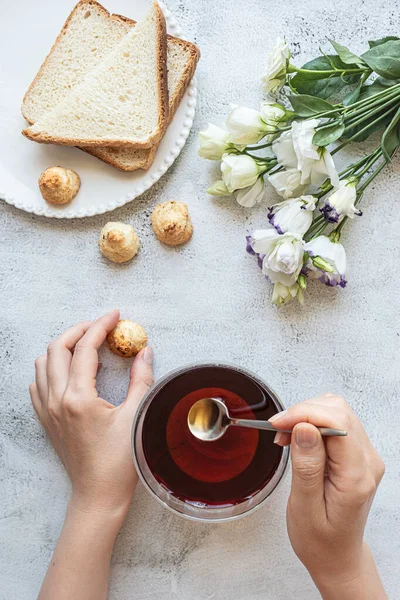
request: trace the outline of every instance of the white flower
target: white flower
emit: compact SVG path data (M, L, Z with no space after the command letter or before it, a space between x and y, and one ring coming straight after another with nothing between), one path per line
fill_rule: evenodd
M260 111L263 120L269 125L274 127L278 124L287 120L287 118L293 114L292 111L287 111L285 107L281 104L275 102L271 100L266 100L261 103Z
M296 283L290 286L286 286L279 282L274 284L273 290L272 301L274 305L280 306L290 301L295 298L297 298L298 302L302 304L304 300L304 296L302 288Z
M283 166L287 169L297 169L298 162L297 156L294 149L292 135L292 131L287 131L282 133L279 138L274 141L272 145L272 149L275 154L277 158L278 163Z
M278 38L275 46L271 53L268 55L266 70L262 78L264 85L264 89L267 94L275 92L279 90L284 85L286 77L286 72L287 64L290 58L290 50L284 38Z
M269 176L268 180L275 189L279 195L286 199L300 196L307 188L309 184L301 185L301 173L295 168L291 168L291 169L280 171Z
M211 195L218 196L226 196L231 194L231 193L227 188L222 180L218 180L211 186L207 189L207 193Z
M267 126L263 120L260 112L254 109L238 106L232 110L228 116L226 123L230 135L229 139L232 143L244 145L256 143L266 134Z
M317 119L312 119L299 122L294 121L292 124L292 131L293 146L297 159L297 168L302 174L302 183L309 182L313 184L320 185L329 177L333 186L336 187L339 183L339 179L331 156L329 152L326 148L320 148L311 142L315 133L315 129L321 122Z
M244 207L252 207L259 203L263 200L264 196L265 190L264 182L261 176L253 185L245 188L241 189L237 192L236 199L239 204Z
M294 151L297 157L297 168L302 174L302 183L305 183L311 179L311 175L314 163L319 160L318 147L312 143L313 137L315 133L315 129L319 123L319 119L312 119L299 122L294 121L292 124L292 131L291 129Z
M321 211L329 222L338 222L341 216L346 216L353 219L355 215L359 216L363 215L361 211L356 209L355 204L357 197L357 191L358 179L354 177L350 177L339 182L339 188L335 191L326 199L325 204Z
M288 169L296 169L301 173L300 184L305 185L315 184L320 185L329 177L332 185L336 188L339 184L339 180L332 157L326 148L320 148L312 142L315 130L319 123L318 119L311 119L299 122L293 121L291 131L283 133L272 145L272 150L276 154L278 163Z
M221 169L222 173L222 178L227 188L231 193L236 190L246 188L256 183L261 171L260 167L254 159L246 155L242 155L224 154L222 157Z
M344 288L346 285L346 278L347 262L345 250L342 244L331 241L327 236L320 236L305 244L304 251L309 254L309 258L306 264L306 269L310 271L310 274L319 279L327 285L332 286L340 286Z
M327 178L329 178L332 186L336 188L340 183L338 174L332 157L329 151L325 148L319 148L318 152L319 154L319 160L314 163L312 167L311 178L311 184L322 185Z
M289 287L296 283L301 270L303 266L303 241L299 235L290 232L280 235L273 229L266 230L256 230L252 235L250 239L250 245L254 252L263 256L262 263L262 272L269 278L272 283L280 283Z
M296 233L303 237L311 225L315 208L316 197L309 195L292 199L270 206L268 218L270 222L280 234L288 232Z
M199 132L200 147L198 152L199 156L212 160L220 160L228 148L229 132L212 124L209 124L208 128Z

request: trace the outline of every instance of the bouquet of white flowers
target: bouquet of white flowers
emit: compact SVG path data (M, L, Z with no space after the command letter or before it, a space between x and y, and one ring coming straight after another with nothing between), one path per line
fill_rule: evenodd
M213 184L207 191L214 196L225 196L235 193L237 202L245 207L251 207L263 200L265 195L265 176L284 201L269 207L268 219L273 228L257 230L247 236L247 250L258 257L262 271L273 284L273 302L279 306L296 297L302 303L308 277L316 277L327 285L346 287L346 252L340 241L341 230L348 220L361 215L358 205L368 185L392 159L400 144L400 39L395 36L369 42L369 50L358 56L337 42L331 41L335 54L319 56L299 68L290 62L290 49L284 39L279 39L269 58L263 81L265 92L270 95L278 92L291 103L291 110L271 97L261 103L259 110L238 106L234 107L228 116L225 129L211 125L199 134L201 157L221 161L221 179ZM332 157L350 142L364 140L374 132L382 130L380 144L368 154L338 173Z

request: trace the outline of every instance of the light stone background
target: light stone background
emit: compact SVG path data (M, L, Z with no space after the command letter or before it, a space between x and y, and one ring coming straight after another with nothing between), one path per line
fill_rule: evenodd
M398 33L399 0L280 1L276 0L169 0L168 5L180 21L187 36L199 45L203 54L198 70L198 109L193 131L180 157L162 180L139 199L112 214L89 219L62 222L33 217L1 203L1 386L0 600L34 600L61 528L70 485L32 410L27 390L33 376L33 359L45 350L49 340L77 321L95 317L114 307L145 326L156 352L156 376L190 361L220 359L239 363L264 377L288 405L328 390L342 394L351 403L386 462L387 471L370 516L367 534L391 600L400 598L399 455L399 263L399 162L386 171L368 191L363 201L364 216L345 229L343 240L349 255L349 284L346 290L335 291L318 284L310 286L305 306L288 305L279 311L270 304L270 290L253 259L245 254L243 240L246 230L266 223L266 209L244 210L232 200L211 200L204 190L213 177L211 163L197 158L196 132L209 121L222 123L230 102L257 106L263 62L277 35L286 34L298 65L317 54L320 44L327 50L326 35L362 52L365 40ZM309 577L291 550L285 528L285 506L290 484L289 476L267 506L249 518L223 525L202 525L184 521L164 510L141 486L114 550L110 599L167 600L316 600L319 596ZM187 201L194 224L194 237L186 247L174 250L160 245L151 232L149 217L154 203L171 199ZM113 266L100 256L96 245L100 228L110 218L134 224L143 244L137 259L125 266ZM129 363L103 351L99 389L103 396L118 404L127 387ZM118 12L119 0L108 0L107 8Z

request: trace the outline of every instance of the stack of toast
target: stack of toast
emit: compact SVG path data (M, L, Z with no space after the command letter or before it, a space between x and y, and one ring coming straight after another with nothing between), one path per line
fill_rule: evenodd
M80 0L70 15L50 52L24 97L22 108L23 115L30 124L22 133L35 142L76 146L124 172L150 168L159 144L194 74L199 57L199 49L192 43L167 35L164 16L157 3L153 2L146 17L138 23L125 17L111 14L95 0Z

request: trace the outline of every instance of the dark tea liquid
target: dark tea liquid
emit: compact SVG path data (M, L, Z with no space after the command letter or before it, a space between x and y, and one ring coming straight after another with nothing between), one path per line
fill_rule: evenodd
M230 427L222 438L213 442L205 442L197 439L190 432L187 425L187 416L191 407L197 400L207 397L219 397L224 401L232 417L238 418L267 420L278 411L268 392L255 381L240 372L222 367L196 367L165 384L149 407L144 420L143 431L143 448L146 461L154 476L167 490L183 501L213 506L227 506L237 504L249 498L265 486L274 474L281 460L282 448L273 443L274 433L235 427Z

